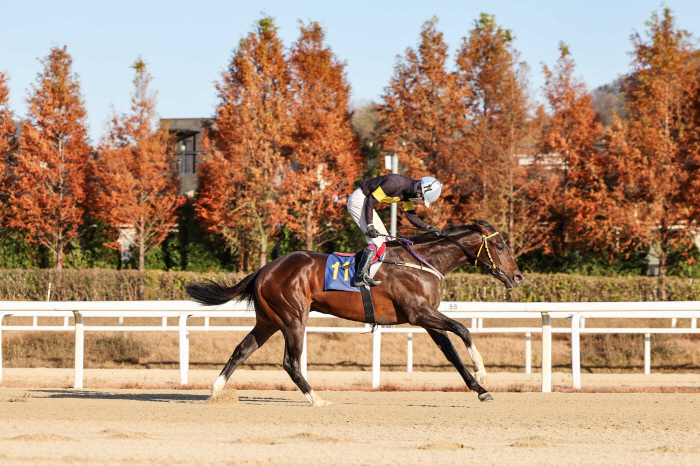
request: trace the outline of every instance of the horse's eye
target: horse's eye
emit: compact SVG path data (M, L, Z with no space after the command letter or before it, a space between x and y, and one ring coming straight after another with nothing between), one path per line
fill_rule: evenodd
M500 251L503 251L504 249L505 248L501 245L497 245L497 249Z

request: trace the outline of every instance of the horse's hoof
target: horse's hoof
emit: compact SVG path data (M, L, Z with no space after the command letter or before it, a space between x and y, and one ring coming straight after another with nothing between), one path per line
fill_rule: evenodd
M495 401L491 394L489 393L483 393L478 396L478 397L481 402L491 402Z
M314 406L328 406L333 404L332 402L323 400L316 400L313 405Z

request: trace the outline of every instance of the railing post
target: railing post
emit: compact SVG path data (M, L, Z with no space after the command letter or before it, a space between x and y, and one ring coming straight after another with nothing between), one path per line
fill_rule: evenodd
M84 336L83 315L78 311L73 311L75 319L75 355L74 368L74 388L79 389L83 389L83 378L84 356Z
M407 372L411 374L413 367L413 338L412 333L407 333Z
M531 336L531 332L526 332L525 336L526 336L525 362L525 374L531 374L532 352Z
M551 393L551 388L552 343L551 322L551 317L548 312L542 312L542 393Z
M650 372L650 333L645 333L644 338L644 374L649 376Z
M580 357L580 327L579 329L581 315L577 313L572 315L571 322L571 341L572 385L574 389L581 389Z
M690 325L692 329L696 329L697 327L697 318L691 318L691 322Z
M186 325L189 314L184 313L179 316L179 337L180 381L181 385L186 385L188 382L189 354L189 336Z
M9 313L0 313L0 382L2 382L2 374L3 370L2 365L2 321L5 316L7 316L12 315Z
M307 380L307 363L308 359L307 350L307 332L305 329L303 336L303 344L301 358L300 362L301 366L301 372L303 377Z
M677 318L671 318L671 328L676 328L677 326Z
M380 373L381 351L381 326L377 325L373 335L372 365L372 388L378 388L380 383Z

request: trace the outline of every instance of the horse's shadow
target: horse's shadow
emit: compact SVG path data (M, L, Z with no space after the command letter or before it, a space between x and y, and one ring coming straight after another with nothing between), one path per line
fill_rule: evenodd
M42 390L32 390L31 393L38 397L42 393L44 398L82 399L99 400L117 400L174 403L203 403L210 398L208 394L172 393L132 393L112 392L85 390L53 390L46 389ZM247 404L307 404L302 401L284 399L275 397L243 396L239 396L239 402Z

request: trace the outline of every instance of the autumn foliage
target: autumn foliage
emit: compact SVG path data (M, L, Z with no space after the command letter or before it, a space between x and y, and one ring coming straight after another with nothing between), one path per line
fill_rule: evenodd
M294 122L290 155L284 180L284 200L289 212L288 226L303 238L306 249L313 250L333 238L333 230L345 214L344 206L347 194L352 191L362 165L358 150L360 143L351 128L351 117L348 107L350 88L345 76L345 65L337 59L328 46L324 44L324 32L317 22L301 26L301 36L291 49L289 60L291 80L291 112Z
M289 112L290 99L289 90L290 75L282 44L272 20L266 17L259 22L256 32L249 33L240 43L227 70L222 75L222 80L217 86L219 102L204 144L205 152L199 173L200 188L199 213L211 230L222 235L231 249L246 255L243 267L247 268L247 250L257 253L260 267L267 262L268 243L277 225L287 217L284 207L279 203L285 169L285 161L291 141L292 121Z
M0 72L0 242L2 241L6 227L7 202L10 194L10 169L11 157L16 149L15 128L12 111L10 110L8 101L9 97L8 77L6 73Z
M91 166L91 173L95 187L94 206L95 212L104 220L116 228L125 228L134 232L134 242L138 249L140 271L145 270L145 256L147 252L162 242L174 224L179 182L171 139L167 129L160 127L156 111L156 94L148 89L152 77L147 71L145 63L139 58L133 65L135 72L130 114L113 115L108 125L108 133L104 137L98 154ZM114 248L119 248L119 244L112 244Z
M325 242L334 225L344 214L344 201L359 171L358 148L359 142L351 130L348 108L349 87L344 76L344 66L323 43L324 33L316 22L302 27L300 39L293 45L289 58L285 54L275 26L270 18L264 18L258 23L256 32L249 33L240 43L226 72L217 86L219 101L214 119L208 130L204 160L200 167L199 214L212 231L223 235L230 249L243 257L242 268L249 268L247 251L256 251L259 266L266 263L270 238L280 233L283 224L300 235L307 248L311 249Z
M424 23L417 50L409 48L396 64L394 75L385 91L381 112L383 131L381 141L386 151L397 154L406 174L415 178L426 176L435 176L444 184L441 201L433 206L427 214L431 223L443 227L455 219L456 212L463 200L461 189L461 172L462 164L460 147L463 131L470 115L466 107L472 96L471 87L460 85L457 75L447 69L448 48L441 33L437 30L437 19Z
M607 193L609 200L607 216L617 223L619 230L616 240L629 247L646 248L650 246L660 260L660 276L666 276L666 260L673 247L684 242L689 245L689 236L699 232L700 203L697 196L700 177L699 129L700 117L697 104L699 88L697 54L687 32L678 29L670 12L667 8L661 16L654 14L648 24L647 41L638 35L633 36L633 70L624 80L623 90L629 118L625 121L617 119L606 142L610 168Z
M26 241L38 243L49 249L53 255L56 268L62 270L64 259L64 248L77 237L83 214L83 205L85 198L86 166L91 150L88 143L85 120L86 114L77 77L72 71L72 59L65 48L53 47L50 54L42 60L43 71L39 73L28 101L28 119L21 126L20 150L16 155L13 167L13 183L9 201L11 208L11 225L27 231Z
M400 173L411 177L434 176L444 184L441 198L428 210L418 205L418 214L438 227L464 224L471 218L486 219L496 227L518 260L547 271L563 270L566 264L637 262L636 274L648 257L658 258L661 277L700 260L700 253L692 244L700 232L700 51L691 33L680 29L668 8L648 21L646 34L632 35L631 70L601 92L591 93L575 70L574 51L561 42L558 61L543 66L544 85L535 96L528 80L531 70L519 55L514 33L485 13L465 29L465 36L451 51L434 17L423 25L416 44L399 56L380 100L351 111L346 65L328 45L325 31L314 21L301 24L298 38L286 48L272 19L264 16L238 44L216 87L217 97L214 115L206 124L198 166L198 191L179 214L176 206L179 179L168 129L159 125L145 62L136 61L131 112L112 116L98 149L91 149L87 140L83 99L66 48L53 47L28 97L29 111L17 138L8 104L7 76L0 72L0 226L51 252L56 268L62 268L65 246L75 249L89 213L134 239L142 271L148 251L172 249L184 230L194 237L204 233L224 268L251 271L292 247L331 252L331 248L349 250L362 245L351 240L355 227L348 219L345 202L362 178L384 174L382 154L398 154Z
M545 82L544 91L552 116L544 123L537 147L538 151L537 163L548 169L545 177L540 179L534 190L541 200L547 204L546 214L541 223L539 230L546 235L543 239L545 251L561 257L571 248L584 246L586 241L597 242L602 228L598 211L605 202L605 198L601 196L602 176L606 164L597 145L602 141L602 127L593 108L592 97L581 80L574 76L575 66L568 47L563 42L560 46L560 57L554 68L543 67ZM598 244L604 247L604 241Z

